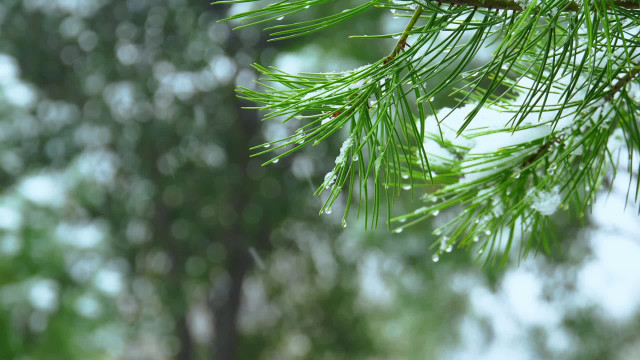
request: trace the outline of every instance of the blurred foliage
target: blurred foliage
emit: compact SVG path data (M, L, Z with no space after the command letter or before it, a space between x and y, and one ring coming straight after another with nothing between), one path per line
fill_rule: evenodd
M300 67L314 63L328 71L354 67L389 50L328 41L319 34L315 43L303 38L271 45L257 29L230 31L233 24L216 22L235 10L198 1L174 0L25 0L0 2L0 355L0 359L391 359L436 358L465 338L458 328L470 317L468 285L454 285L460 276L473 278L477 286L497 290L504 270L490 269L486 277L467 254L452 254L436 266L430 260L428 229L418 228L390 238L385 232L362 233L356 218L343 230L336 205L335 214L317 217L322 201L309 196L334 161L324 156L340 144L324 144L272 166L261 167L261 159L250 158L248 148L291 130L279 124L261 127L256 111L239 109L251 105L237 100L233 90L237 85L250 86L255 76L249 67L255 60L287 62ZM344 24L332 30L340 34L373 32L379 27L395 27L381 12L355 25ZM598 336L599 319L588 312L567 322L584 340ZM336 3L329 3L320 10L330 12Z

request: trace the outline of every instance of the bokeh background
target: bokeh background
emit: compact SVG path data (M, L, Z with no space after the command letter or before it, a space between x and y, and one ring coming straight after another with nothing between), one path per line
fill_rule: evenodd
M520 261L514 257L505 268L479 266L474 253L453 252L433 264L429 249L432 227L448 219L444 212L430 223L393 236L386 228L364 232L363 221L351 216L343 229L339 205L332 214L318 215L322 200L311 195L331 166L341 140L340 136L267 167L260 166L267 158L250 158L249 147L289 135L292 130L276 121L261 123L259 113L234 96L235 86L253 87L252 62L278 66L288 71L343 71L374 61L389 52L393 42L346 39L350 34L377 34L400 29L406 23L381 9L309 37L271 43L258 26L232 31L234 24L217 20L250 8L251 4L211 6L208 0L2 0L0 12L0 359L32 360L191 359L640 359L640 228L635 202L625 202L629 175L621 171L610 192L604 192L582 225L556 213L556 232L561 246L552 257L539 255ZM325 4L306 17L338 12L359 2L342 0ZM409 195L396 202L395 212L412 209Z

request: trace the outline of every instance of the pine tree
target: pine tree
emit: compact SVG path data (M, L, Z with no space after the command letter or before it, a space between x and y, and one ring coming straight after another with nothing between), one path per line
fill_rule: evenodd
M299 130L284 139L255 147L255 155L276 154L266 164L331 137L348 133L332 168L315 194L327 197L321 212L328 212L341 193L346 193L345 227L349 212L365 216L371 226L376 226L385 200L390 225L395 233L448 209L456 214L453 220L433 231L439 238L433 245L433 261L454 248L476 248L484 259L505 259L513 246L518 244L521 257L532 251L550 252L557 243L552 235L550 217L561 208L582 219L594 201L597 191L615 176L617 166L626 166L633 175L640 145L640 132L636 118L640 113L639 54L640 2L629 0L474 0L408 1L370 0L330 16L287 23L289 17L330 0L284 0L268 4L259 0L220 1L219 3L259 2L252 10L229 17L248 21L243 26L277 20L283 22L268 28L274 41L306 35L345 21L356 22L358 14L382 9L407 22L404 31L395 34L353 36L364 42L378 42L385 38L397 39L388 56L356 69L337 73L313 73L291 74L283 70L255 65L262 76L259 91L239 87L239 96L254 103L267 112L265 119L299 122ZM413 213L391 216L392 202L405 189L421 199ZM640 183L630 180L628 195L637 199ZM452 108L437 108L442 99L455 99Z

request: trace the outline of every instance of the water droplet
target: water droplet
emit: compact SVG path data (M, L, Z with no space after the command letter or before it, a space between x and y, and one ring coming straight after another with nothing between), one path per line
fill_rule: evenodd
M347 223L345 219L342 219L342 224L343 228L346 228L347 227Z
M435 230L433 233L436 235L438 235L442 234L442 231L438 229L439 230Z
M557 165L556 164L552 164L548 167L547 172L549 175L553 175L555 172L557 168Z
M478 219L476 219L475 222L477 224L481 221Z
M449 238L446 236L445 236L441 239L440 244L440 250L445 250L447 247L447 242Z
M385 184L384 187L385 189L389 189L389 188L388 184Z
M270 144L266 144L262 147L266 148L270 148L272 146Z
M405 218L403 218L398 221L402 223L403 223L407 221L407 219Z
M446 249L445 251L448 253L452 252L453 248L452 244L451 246L450 244Z
M357 154L353 156L352 160L354 161L358 161L359 159L359 155Z
M426 211L429 208L425 207L420 207L422 208L419 208L415 210L414 209L414 214L419 214Z
M401 233L403 232L403 228L398 228L393 231L395 233Z
M562 209L566 211L567 209L568 211L569 205L568 204L564 204L562 208Z
M401 187L403 188L401 189L405 190L409 190L411 189L411 185L405 185Z
M436 216L441 212L438 210L434 210L436 211L433 211L432 215L435 216Z
M326 214L331 214L332 210L331 208L326 208L325 211Z
M520 178L521 174L520 172L517 173L512 176L517 179Z
M284 16L281 16L275 19L279 21L284 19Z
M434 262L438 262L439 260L439 256L436 254L435 253L432 257L432 261Z
M409 178L409 175L407 174L402 174L401 177L406 180L407 179Z
M274 164L279 162L279 159L275 159L275 161L274 159L272 163L274 163Z
M491 231L489 230L485 230L484 232L487 236L491 235Z
M480 249L478 252L478 254L482 254L484 250L485 249Z
M480 239L479 236L474 236L473 241L475 243L479 242Z

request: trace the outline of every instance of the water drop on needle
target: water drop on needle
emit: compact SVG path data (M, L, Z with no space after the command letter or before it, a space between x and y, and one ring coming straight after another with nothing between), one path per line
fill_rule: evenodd
M432 257L432 261L434 262L438 262L439 260L439 256L436 254L435 253Z

